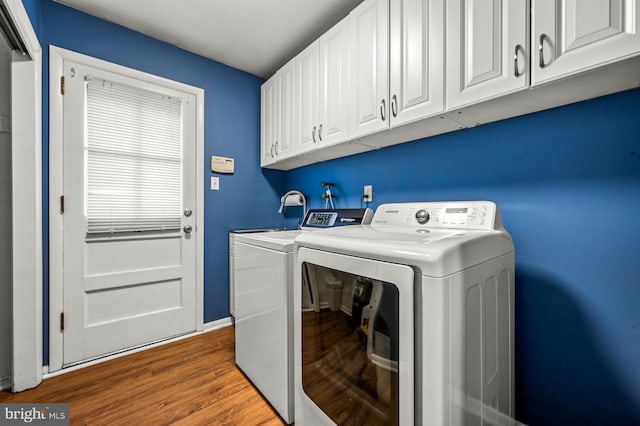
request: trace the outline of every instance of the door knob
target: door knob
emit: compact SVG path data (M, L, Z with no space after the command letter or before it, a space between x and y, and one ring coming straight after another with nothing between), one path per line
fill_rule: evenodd
M186 225L186 227L185 225L183 229L184 231L184 232L188 234L192 232L192 230L193 230L191 225Z

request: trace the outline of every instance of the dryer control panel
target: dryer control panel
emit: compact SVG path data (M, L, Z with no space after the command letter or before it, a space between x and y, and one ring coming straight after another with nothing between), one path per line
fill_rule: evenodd
M473 229L489 230L494 229L500 229L502 225L501 217L496 205L490 201L457 201L453 202L430 202L383 204L377 208L372 221L372 225L413 226L435 228Z
M326 228L350 225L365 225L370 224L373 216L373 211L368 208L354 208L352 209L310 209L307 213L301 226L303 229L316 228Z

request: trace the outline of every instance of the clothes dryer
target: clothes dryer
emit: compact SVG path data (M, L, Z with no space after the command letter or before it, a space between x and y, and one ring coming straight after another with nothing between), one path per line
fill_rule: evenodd
M511 237L503 227L500 212L492 201L387 204L378 206L371 225L321 231L298 236L295 243L296 265L294 272L294 336L296 425L362 424L439 425L509 424L513 414L514 248ZM305 288L321 287L337 280L345 283L339 310L321 306L319 310L304 295Z

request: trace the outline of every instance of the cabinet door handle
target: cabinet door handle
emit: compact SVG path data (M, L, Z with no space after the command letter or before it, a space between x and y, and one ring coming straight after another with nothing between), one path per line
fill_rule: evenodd
M279 154L278 149L278 143L276 140L275 145L275 154L277 155Z
M391 109L392 115L393 117L397 117L397 96L394 94L391 101Z
M316 130L316 126L314 126L312 132L312 138L314 143L316 143L316 136L315 138Z
M270 148L270 152L271 158L274 158L274 144L272 144Z
M386 119L385 115L386 105L385 99L382 99L380 106L381 117L382 121L385 121Z
M548 64L545 64L544 57L543 49L544 45L544 41L546 38L550 44L551 42L551 38L550 40L549 36L544 33L543 32L540 36L539 41L539 66L540 68L544 68L548 66Z
M519 72L518 56L519 49L524 57L525 53L525 52L523 47L519 44L517 44L514 51L514 74L516 78L518 78L523 75L525 71L521 72Z
M320 124L318 130L318 136L320 141L322 141L322 124Z

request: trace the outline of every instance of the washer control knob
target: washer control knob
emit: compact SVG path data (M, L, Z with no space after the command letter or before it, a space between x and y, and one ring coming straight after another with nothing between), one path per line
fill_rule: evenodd
M422 209L418 211L417 211L415 215L416 219L419 224L425 224L429 221L430 217L429 211Z

